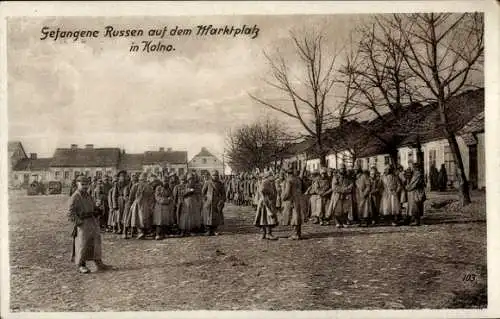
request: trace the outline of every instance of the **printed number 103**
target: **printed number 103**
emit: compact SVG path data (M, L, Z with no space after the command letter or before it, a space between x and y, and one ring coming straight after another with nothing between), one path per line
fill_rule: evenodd
M476 279L476 274L465 274L463 277L463 281L475 281Z

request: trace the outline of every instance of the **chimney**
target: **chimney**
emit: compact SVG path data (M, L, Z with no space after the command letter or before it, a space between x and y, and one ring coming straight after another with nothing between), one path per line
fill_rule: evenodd
M164 147L160 147L159 150L160 152L164 152L165 151Z
M172 148L167 148L167 152L172 152Z
M94 145L92 144L86 144L85 147L87 149L93 149Z
M78 147L78 145L76 144L71 144L71 148L72 150L76 150Z
M37 153L30 153L30 159L35 160L37 159Z

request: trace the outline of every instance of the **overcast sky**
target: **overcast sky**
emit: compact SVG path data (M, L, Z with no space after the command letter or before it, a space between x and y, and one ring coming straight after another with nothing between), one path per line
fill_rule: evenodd
M307 16L253 16L145 18L11 18L8 22L8 88L9 140L22 140L27 152L38 152L40 157L50 157L56 147L67 147L71 144L93 144L97 147L120 147L131 153L157 149L159 147L187 150L190 158L204 146L220 156L224 146L224 137L228 129L268 116L279 115L250 100L248 93L255 92L262 96L273 96L262 81L269 69L261 51L274 52L278 49L285 56L292 66L297 60L289 39L289 32L318 28L327 33L330 53L341 46L352 28L362 17L353 15ZM42 27L60 28L64 30L91 29L103 30L108 25L118 28L141 28L147 30L154 27L194 27L198 24L259 26L260 31L256 40L245 37L201 37L165 38L162 42L175 44L176 51L172 53L129 53L129 43L147 39L117 39L101 38L75 42L40 40Z

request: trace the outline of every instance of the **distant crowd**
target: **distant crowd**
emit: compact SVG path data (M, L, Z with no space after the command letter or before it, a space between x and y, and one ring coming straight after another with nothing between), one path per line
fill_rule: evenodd
M263 173L245 173L235 176L226 176L224 182L227 200L236 205L252 206L257 209L255 225L263 229L263 238L274 239L272 228L278 224L294 226L291 239L301 239L301 224L311 220L314 224L328 225L333 223L339 228L351 225L368 226L380 224L403 225L420 225L423 212L423 203L426 199L424 175L419 165L411 164L406 171L401 166L395 167L389 164L381 175L374 166L369 170L363 170L359 167L348 171L344 164L339 170L323 168L312 173L306 171L298 172L291 168L274 173L270 171Z
M72 260L77 264L81 273L90 273L85 261L94 260L99 268L105 270L111 267L103 263L101 257L101 240L100 231L107 231L128 238L144 239L150 234L157 240L172 236L187 236L201 234L214 237L219 226L224 224L224 205L228 201L236 205L254 206L255 212L254 225L262 230L261 240L278 240L273 234L274 227L280 224L292 227L289 239L296 240L302 239L302 224L310 220L321 225L329 225L332 221L339 228L349 225L371 226L386 223L393 225L420 225L425 199L425 181L420 166L412 164L407 170L389 165L381 175L374 166L368 172L359 168L348 171L344 165L338 170L322 169L311 174L304 170L299 173L291 167L276 173L270 171L221 177L217 171L203 175L191 173L179 177L175 174L167 174L160 179L155 176L144 173L131 175L124 171L120 172L110 181L108 176L93 180L84 176L78 176L71 187L68 217L74 223Z

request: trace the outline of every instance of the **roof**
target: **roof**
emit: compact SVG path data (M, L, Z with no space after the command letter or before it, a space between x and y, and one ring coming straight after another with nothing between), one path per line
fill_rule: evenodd
M17 141L9 141L8 144L8 152L12 152L16 150L16 149L22 145L21 142Z
M485 126L484 111L483 111L478 114L462 128L459 132L459 134L477 133L481 133L485 131Z
M216 157L211 153L204 147L202 147L200 152L193 157Z
M187 151L148 151L144 153L143 164L146 165L157 164L161 163L178 164L183 164L187 163Z
M21 149L25 156L26 154L23 147L21 142L19 141L9 141L8 144L8 153L9 157L12 156L12 155L17 149Z
M120 148L98 148L86 149L78 148L74 149L68 148L57 148L55 152L50 166L55 167L114 167L118 165L120 156Z
M140 153L141 154L126 154L126 153L121 155L120 163L119 165L119 169L122 170L131 171L142 170L143 161L144 157L144 154Z
M458 134L463 134L468 132L461 132L469 124L468 129L474 131L484 129L484 89L478 89L476 90L466 91L450 99L446 104L446 112L449 129ZM446 138L444 133L440 124L440 114L436 103L425 105L425 109L421 112L424 116L417 122L420 122L408 131L412 132L400 143L400 147L410 145L416 142L417 138L423 143ZM407 123L416 121L411 119L403 118Z
M25 158L23 159L22 159L17 163L13 169L15 171L37 171L48 170L51 162L53 158L43 158L35 159Z
M315 144L314 140L312 139L306 139L304 140L299 142L293 143L292 142L288 148L287 147L286 153L283 158L289 158L299 154L305 153L309 153L313 152L313 148Z

